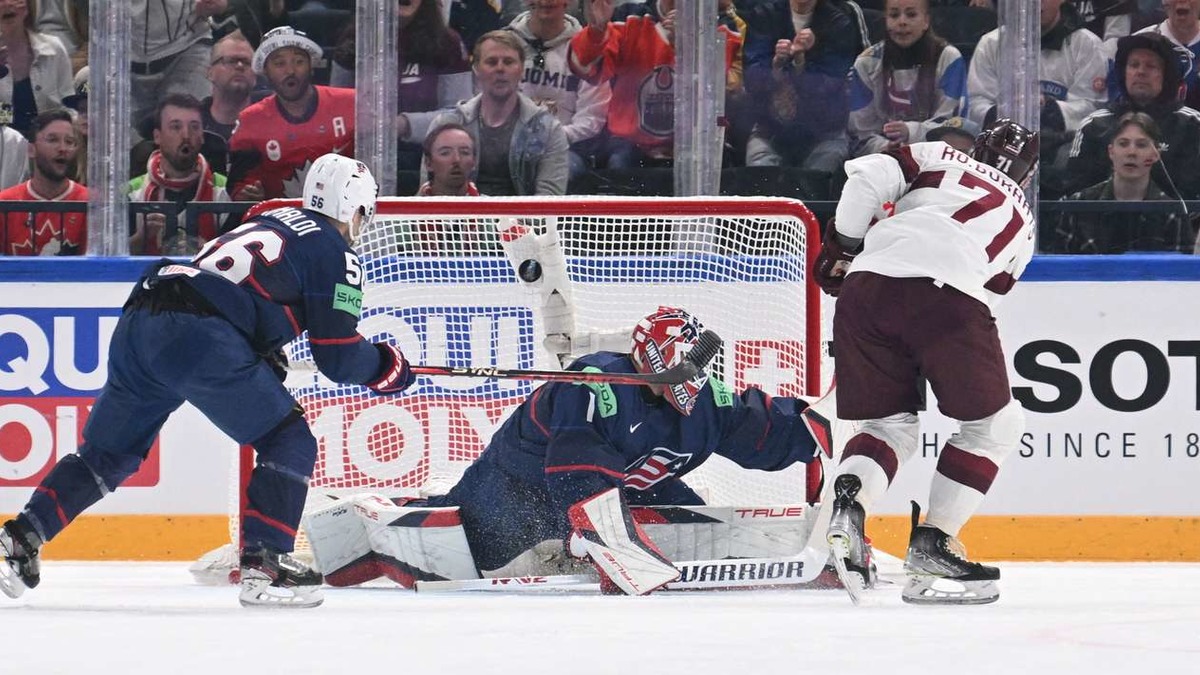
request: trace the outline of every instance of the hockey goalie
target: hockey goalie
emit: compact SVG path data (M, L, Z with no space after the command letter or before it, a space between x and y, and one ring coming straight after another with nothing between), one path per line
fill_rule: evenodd
M803 399L768 395L754 388L738 393L702 369L693 379L676 385L647 385L550 382L537 389L505 420L482 454L445 495L397 503L374 494L334 502L304 517L316 562L331 585L353 585L383 575L409 587L416 581L560 573L591 565L606 592L645 595L677 580L680 574L672 560L779 557L799 554L812 528L812 511L799 506L766 524L740 524L734 508L705 507L700 495L680 479L716 453L746 468L772 471L815 460L819 449L809 426L821 422ZM662 307L635 325L629 353L602 351L579 357L567 369L611 373L660 373L681 362L703 331L700 321L683 309ZM797 488L796 503L804 503L803 488Z

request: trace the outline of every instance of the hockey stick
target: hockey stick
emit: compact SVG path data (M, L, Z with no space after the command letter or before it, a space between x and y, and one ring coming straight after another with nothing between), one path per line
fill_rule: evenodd
M672 591L750 589L767 587L804 585L814 582L824 569L824 560L802 554L796 557L693 561L674 563L680 572L680 580L668 584L664 589ZM600 589L596 575L577 574L431 581L417 581L414 588L418 592L506 592L587 591Z
M685 356L682 362L660 373L620 373L509 369L490 367L456 367L421 365L412 365L411 369L415 374L450 376L587 383L591 382L615 384L648 385L678 385L693 379L721 349L723 340L712 330L704 330L692 348Z

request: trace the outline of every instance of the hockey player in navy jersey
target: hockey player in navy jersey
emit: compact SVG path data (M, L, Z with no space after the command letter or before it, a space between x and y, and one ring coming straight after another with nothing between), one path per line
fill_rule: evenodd
M381 394L398 393L414 380L405 356L393 345L367 342L357 331L363 270L350 244L374 215L377 184L364 163L329 153L315 161L304 186L304 207L269 210L210 243L187 265L164 260L147 270L127 301L110 343L107 380L89 415L78 452L62 458L40 484L20 514L0 530L0 589L12 598L39 584L39 548L138 469L167 417L187 400L234 440L256 447L257 463L248 486L241 557L242 605L313 607L321 603L321 575L287 556L292 549L318 447L297 403L282 385L273 353L307 329L317 367L338 383L361 383Z
M478 569L494 571L544 540L569 541L572 555L589 558L608 587L630 594L646 594L678 578L678 573L629 515L628 505L700 505L704 500L679 478L699 466L712 454L719 454L748 469L777 470L814 459L817 447L800 414L808 405L801 399L768 395L753 387L739 394L704 372L681 385L648 387L629 385L549 383L539 388L503 423L484 451L446 495L429 499L429 506L459 506L463 527ZM623 373L663 371L681 362L702 331L700 323L685 310L664 307L639 322L633 333L632 353L599 352L577 359L569 369Z

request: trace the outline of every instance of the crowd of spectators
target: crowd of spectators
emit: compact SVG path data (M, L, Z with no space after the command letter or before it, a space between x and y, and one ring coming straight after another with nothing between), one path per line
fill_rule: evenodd
M663 184L650 178L674 164L676 0L397 0L397 191L403 195L554 195L594 190L610 175L631 183L621 194L663 194ZM354 155L355 93L356 82L354 0L132 0L130 200L175 205L162 212L140 206L130 220L130 252L188 254L239 220L237 215L183 213L187 204L298 196L310 163L324 152ZM1001 59L995 0L719 0L713 29L724 43L723 174L723 187L744 194L784 194L816 201L835 200L846 159L925 141L943 141L963 150L997 116ZM1196 224L1183 203L1200 195L1200 0L1039 0L1041 13L1041 200L1171 202L1177 210L1064 213L1040 224L1041 250L1068 253L1195 250ZM88 0L0 0L0 195L9 200L86 200ZM6 207L3 255L83 253L87 243L83 211L18 212Z

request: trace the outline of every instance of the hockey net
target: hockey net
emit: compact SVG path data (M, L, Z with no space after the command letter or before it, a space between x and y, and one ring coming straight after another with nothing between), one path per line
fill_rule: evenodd
M821 385L820 308L818 289L807 277L820 235L816 219L801 202L777 198L386 198L379 200L376 218L357 243L364 276L360 332L371 341L391 341L415 363L445 366L559 369L579 355L601 349L628 351L628 330L660 305L685 307L724 339L724 347L708 368L738 391L754 385L773 395L817 396ZM287 347L292 366L286 385L304 408L320 447L310 491L310 507L328 496L372 491L391 496L435 495L451 487L506 417L538 386L538 382L423 376L401 396L379 397L362 387L336 384L316 372L305 337ZM713 505L794 504L813 497L820 476L816 464L774 472L748 471L715 456L684 479ZM231 542L238 542L238 518L253 456L243 448L231 511ZM296 550L303 554L307 545L301 536ZM295 199L267 205L300 205Z

